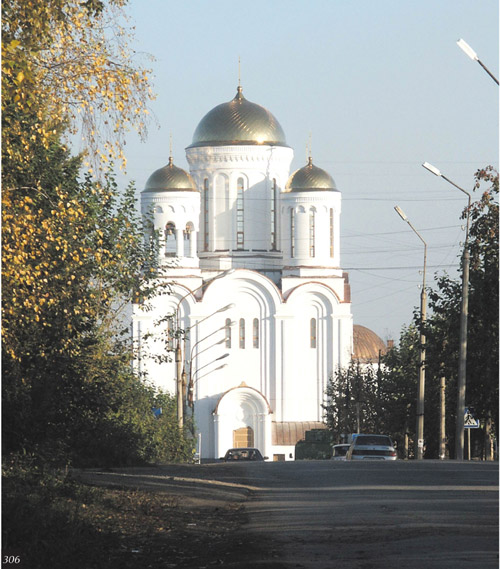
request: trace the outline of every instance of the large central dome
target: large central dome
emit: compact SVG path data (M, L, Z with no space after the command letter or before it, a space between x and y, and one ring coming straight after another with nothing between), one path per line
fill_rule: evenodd
M282 127L273 115L263 107L249 101L243 96L241 87L239 86L235 97L231 101L218 105L205 115L196 128L190 148L202 146L239 145L267 145L286 146L286 140Z

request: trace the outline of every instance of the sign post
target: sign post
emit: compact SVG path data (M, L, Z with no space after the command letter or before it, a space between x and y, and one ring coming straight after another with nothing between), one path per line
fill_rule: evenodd
M471 451L470 430L472 429L481 427L480 426L479 422L476 418L473 413L469 408L465 408L464 419L464 429L467 429L468 437L467 435L468 443L468 460L472 459L471 458Z

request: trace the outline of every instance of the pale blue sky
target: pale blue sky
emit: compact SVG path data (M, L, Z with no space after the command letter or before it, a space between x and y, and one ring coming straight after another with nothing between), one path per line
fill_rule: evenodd
M411 322L413 309L419 305L423 244L392 208L398 203L428 244L428 283L433 285L433 274L441 271L456 272L463 233L459 216L466 202L464 195L420 166L425 160L437 166L446 176L469 191L472 187L474 171L491 163L498 168L498 87L482 68L457 48L456 41L461 37L472 46L483 63L498 77L498 1L490 0L254 0L250 2L185 0L131 0L128 10L135 26L137 52L152 53L157 99L151 107L161 128L151 125L148 139L144 144L131 134L125 148L128 164L126 180L133 179L141 190L150 174L168 162L169 138L172 133L175 165L188 169L184 149L189 145L198 122L211 108L234 97L238 81L238 57L241 57L241 81L246 98L267 108L279 121L295 154L291 171L306 164L306 147L311 133L313 161L332 175L344 198L341 225L341 263L350 276L354 321L376 331L384 339L398 339L402 326Z

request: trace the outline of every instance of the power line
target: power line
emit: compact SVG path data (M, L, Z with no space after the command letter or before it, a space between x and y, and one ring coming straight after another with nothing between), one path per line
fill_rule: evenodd
M369 271L388 270L401 270L420 269L422 268L421 264L416 266L399 266L395 267L391 266L381 267L343 267L343 270L348 271L366 271L371 270ZM458 264L450 264L446 265L432 265L426 267L428 268L448 268L453 267L457 268Z

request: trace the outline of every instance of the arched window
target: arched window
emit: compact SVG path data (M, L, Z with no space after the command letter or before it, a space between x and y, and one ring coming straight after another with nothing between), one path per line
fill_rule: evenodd
M294 211L292 208L290 211L290 239L291 257L293 258L295 254L295 222Z
M175 223L171 222L167 222L165 230L165 252L166 256L175 256L177 251L176 240L176 228Z
M184 234L184 257L196 257L196 246L194 228L194 224L191 222L187 222L185 227Z
M238 178L237 183L236 226L237 224L236 231L236 242L237 249L244 249L244 178Z
M239 322L239 345L240 349L245 349L245 321L242 317Z
M309 220L309 251L310 257L315 257L315 212L311 210Z
M317 322L315 318L310 319L310 347L312 348L316 348L317 346Z
M259 348L259 321L256 317L253 321L253 348Z
M204 243L204 251L208 251L209 245L209 183L208 178L204 178L204 182L203 203L203 221Z
M225 322L225 347L227 348L231 348L231 319L227 318Z
M334 257L334 212L333 208L330 208L329 213L329 219L330 241L330 257Z
M276 180L277 179L273 178L271 192L271 250L275 251L278 247L277 240L277 221L278 205L277 201L278 197Z

